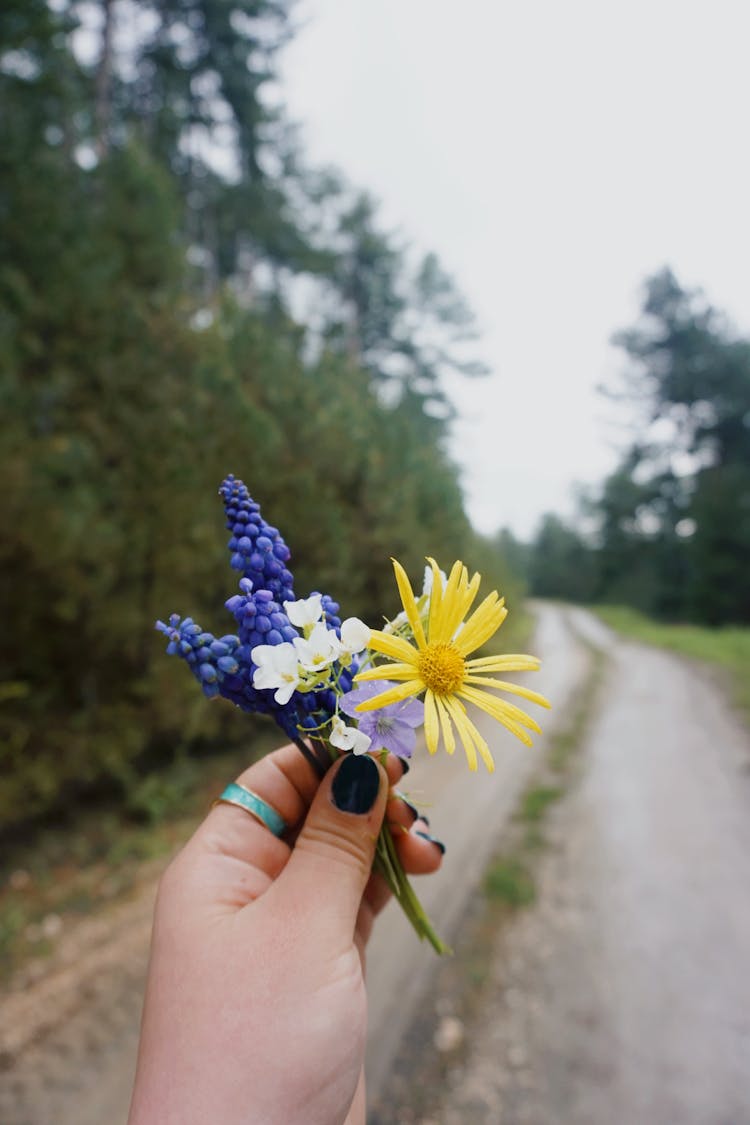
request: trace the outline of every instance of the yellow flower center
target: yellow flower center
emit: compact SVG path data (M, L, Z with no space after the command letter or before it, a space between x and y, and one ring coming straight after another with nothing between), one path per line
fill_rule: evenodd
M419 675L426 687L439 696L449 695L461 685L465 674L465 665L464 660L457 648L452 643L436 642L430 644L420 653L417 666Z

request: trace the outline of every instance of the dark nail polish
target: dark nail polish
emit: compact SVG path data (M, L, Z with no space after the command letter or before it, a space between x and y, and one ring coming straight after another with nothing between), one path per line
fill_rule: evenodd
M403 758L399 758L402 768L402 777L406 775L409 771L411 767L410 763L407 759Z
M437 846L441 852L441 854L445 854L446 849L444 844L439 840L424 832L418 830L415 834Z
M414 804L403 795L400 791L396 790L396 794L412 815L412 824L420 817L419 811Z
M419 817L428 827L430 826L430 822L427 815L423 812L419 812Z
M333 781L332 788L332 798L335 805L339 810L358 815L368 813L377 799L380 785L380 776L377 766L369 755L360 755L348 754L344 759Z

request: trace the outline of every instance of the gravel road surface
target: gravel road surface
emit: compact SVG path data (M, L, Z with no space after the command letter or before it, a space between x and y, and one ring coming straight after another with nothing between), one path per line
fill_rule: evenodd
M747 734L726 708L721 693L699 669L667 654L617 640L585 612L540 605L534 649L545 659L541 674L527 678L554 700L556 722L585 674L588 656L579 636L608 653L610 669L585 750L583 781L554 813L555 848L543 863L540 903L516 921L502 943L464 1067L451 1070L440 1117L429 1125L531 1122L540 1125L745 1125L750 1122L750 778ZM134 899L65 938L53 972L13 989L0 1003L0 1119L4 1125L111 1125L125 1121L133 1069L154 877L148 876ZM492 730L498 769L492 777L473 775L445 755L416 764L407 778L409 796L428 811L434 832L448 844L444 870L416 886L441 934L450 941L520 790L544 749L544 738L532 753ZM373 1096L381 1089L399 1043L433 978L436 957L417 942L396 908L388 909L371 944L368 969L371 999L368 1077Z
M451 1070L441 1107L424 1125L748 1125L750 1112L750 739L707 672L664 652L618 640L589 615L572 610L568 620L609 654L603 698L582 750L580 781L553 813L551 848L542 864L538 904L517 916L500 940L479 1013L466 1032L470 1045L464 1064Z

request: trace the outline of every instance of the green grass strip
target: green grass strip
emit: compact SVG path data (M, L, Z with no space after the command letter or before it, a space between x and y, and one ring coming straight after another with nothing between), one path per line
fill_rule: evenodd
M522 830L516 834L512 844L492 860L485 873L483 888L487 900L514 909L532 904L536 897L534 870L536 854L546 846L544 830L546 817L551 806L565 795L569 782L570 769L574 756L581 746L594 713L607 659L602 652L580 636L578 640L588 652L588 666L582 682L575 691L564 724L551 735L545 759L533 780L522 793L513 820Z
M665 624L654 621L634 609L616 606L598 606L592 608L602 621L623 636L670 650L717 667L730 673L732 700L746 717L750 720L750 628L736 627L711 628L687 624Z

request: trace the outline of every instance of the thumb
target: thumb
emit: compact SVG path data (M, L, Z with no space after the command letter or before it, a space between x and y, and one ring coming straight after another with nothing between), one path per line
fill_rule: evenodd
M347 948L352 941L361 900L370 874L377 838L382 824L388 792L388 779L384 768L372 757L366 754L357 756L349 753L331 769L322 781L284 870L277 880L275 890L287 901L297 917L303 919L329 947Z

